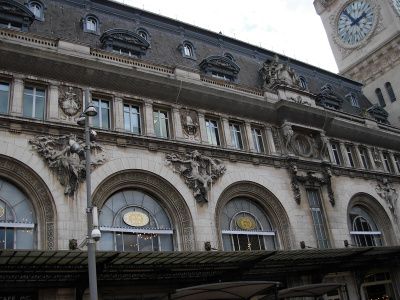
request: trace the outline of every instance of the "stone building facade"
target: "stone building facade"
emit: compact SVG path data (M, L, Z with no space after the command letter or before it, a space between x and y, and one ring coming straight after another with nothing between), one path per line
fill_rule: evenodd
M340 74L363 83L363 93L368 97L370 101L384 108L389 113L388 120L393 126L400 127L400 108L397 98L400 93L398 77L399 69L399 51L398 47L400 32L400 5L398 0L373 1L315 0L314 4L316 11L320 16L326 31ZM346 17L345 11L350 13L350 18ZM357 14L357 18L352 20L354 14ZM359 21L355 20L362 16ZM347 31L351 34L346 35Z
M97 133L97 139L91 142L91 186L92 204L99 209L99 228L103 236L97 244L99 299L154 299L177 288L204 283L241 280L280 280L282 288L325 282L345 283L347 287L331 292L329 299L363 299L386 296L400 299L398 262L400 237L397 202L400 177L400 130L387 124L387 114L365 97L358 82L231 38L112 1L98 0L0 1L0 259L1 297L40 299L81 299L87 297L86 252L85 240L87 230L84 140L82 128L78 124L87 99L97 108L98 115L91 118L91 126Z

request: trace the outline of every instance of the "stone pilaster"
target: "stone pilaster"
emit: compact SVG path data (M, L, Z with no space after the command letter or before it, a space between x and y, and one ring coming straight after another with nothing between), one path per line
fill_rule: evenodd
M59 96L59 92L60 84L56 82L50 82L48 88L48 93L47 118L50 120L58 120L59 118L59 102L58 104Z
M174 131L174 135L175 139L179 140L183 140L184 139L183 134L182 124L181 120L180 111L180 106L173 105L172 108L172 122Z
M114 98L114 110L115 128L118 131L125 131L124 120L124 114L123 99L121 95L115 95Z
M205 119L205 111L197 111L198 115L199 126L200 130L201 140L202 144L210 145L208 140L206 124Z
M144 111L143 115L144 119L143 125L144 123L144 130L143 134L154 137L155 135L154 123L153 110L153 103L151 100L147 100L145 101L144 102Z
M245 121L245 129L247 137L248 146L248 150L251 152L257 152L256 148L255 150L254 140L252 132L251 125L248 121Z
M13 79L13 85L12 83L13 89L12 93L13 97L12 98L10 115L15 116L22 116L23 114L23 104L24 84L24 77L22 76L14 76Z
M358 168L363 169L365 169L365 166L364 168L360 153L358 145L356 145L358 144L354 145L356 160L358 164Z
M221 116L222 122L222 129L224 134L225 140L225 144L227 148L234 148L231 137L229 125L229 121L227 116Z
M266 143L268 148L267 152L271 154L275 154L277 153L276 148L274 141L272 130L270 127L265 127L265 130L267 139L267 143Z

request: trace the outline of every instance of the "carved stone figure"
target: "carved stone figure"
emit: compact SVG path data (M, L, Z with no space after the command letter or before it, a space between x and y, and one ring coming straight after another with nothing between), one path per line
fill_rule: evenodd
M212 185L218 178L224 174L226 167L220 163L220 160L211 158L201 154L196 150L194 150L183 159L179 155L173 154L167 154L166 157L168 164L172 164L174 171L179 172L181 176L185 179L185 182L193 191L194 196L199 204L202 205L208 202L209 198L209 191Z
M84 182L86 175L86 163L85 153L83 150L83 146L79 154L71 154L69 142L72 139L76 140L82 147L85 143L81 140L77 140L74 135L64 135L62 136L38 136L34 139L28 141L47 164L49 168L55 172L60 183L65 187L64 194L72 196L78 188L80 183ZM91 166L93 167L104 163L105 159L104 148L95 142L91 142L90 146L93 152L91 156Z
M80 250L78 246L77 239L70 239L69 242L69 249L72 250Z
M277 85L300 86L299 81L296 75L294 69L290 65L290 60L285 64L279 62L279 57L276 53L273 60L266 60L263 64L263 66L260 72L264 80L263 84L263 88L272 88Z
M285 145L286 150L290 153L293 153L294 135L294 133L292 128L290 125L286 125L282 127L283 132Z
M182 127L184 131L188 138L192 140L198 135L198 129L199 127L197 115L194 111L187 110L181 110L181 119Z
M378 195L384 199L388 207L392 214L395 221L397 221L397 206L398 194L396 189L388 183L387 179L382 179L384 180L378 181L378 184L375 189Z
M62 110L64 114L71 118L72 117L76 115L80 110L82 106L81 100L72 87L68 87L65 92L63 88L60 88L59 106L61 110Z

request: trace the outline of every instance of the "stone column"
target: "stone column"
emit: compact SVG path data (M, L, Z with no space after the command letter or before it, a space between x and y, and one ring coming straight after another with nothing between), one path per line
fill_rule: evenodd
M341 154L344 164L347 167L351 167L347 153L347 151L345 146L343 142L339 142Z
M363 164L359 150L359 148L357 144L354 145L356 159L358 162L358 168L362 169L366 169L365 168L363 165Z
M393 171L395 174L399 174L399 171L397 167L393 152L389 152L389 155L393 170Z
M23 114L23 104L24 84L24 78L23 76L15 75L13 78L13 86L11 108L10 115L15 116L22 116Z
M228 117L226 116L221 116L222 122L222 130L224 134L225 140L225 144L227 148L234 148L232 141L230 132L229 125Z
M198 116L199 126L201 138L202 145L203 144L209 145L209 141L208 140L206 124L205 119L205 111L197 111Z
M174 134L175 139L179 140L183 140L184 139L182 130L182 125L180 113L180 106L173 105L172 108L172 122L173 126Z
M247 138L248 146L248 150L251 152L257 152L254 145L254 140L252 132L251 125L248 121L245 121L245 127Z
M369 160L371 164L372 169L374 170L378 170L377 166L376 165L374 160L374 156L373 155L370 147L367 147L367 152Z
M51 120L55 120L59 119L59 102L58 104L59 96L59 87L60 87L59 83L55 82L50 82L48 88L48 100L47 111L45 107L45 109L47 113L47 119Z
M144 111L143 115L144 119L143 123L144 125L144 131L143 133L144 135L153 136L154 138L155 134L154 124L153 109L153 101L149 100L145 100L144 103Z
M114 105L113 114L115 122L115 130L120 131L125 131L124 118L124 112L123 99L121 95L114 95Z
M266 142L268 149L269 150L267 150L269 154L275 154L277 153L275 144L273 136L272 129L269 127L265 127L266 136L267 140Z

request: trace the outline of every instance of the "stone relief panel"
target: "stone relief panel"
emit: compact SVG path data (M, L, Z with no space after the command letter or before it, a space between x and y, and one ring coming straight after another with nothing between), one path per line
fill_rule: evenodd
M81 110L82 106L82 90L71 87L70 87L63 86L59 88L59 108L65 116L67 120L68 120L72 121L74 116Z
M379 151L378 149L373 147L372 149L371 147L371 150L373 158L375 165L376 166L378 170L383 170L383 166L380 156Z
M86 177L86 156L84 148L84 141L71 134L72 135L54 136L37 136L33 139L30 139L29 142L50 169L55 172L59 181L64 187L64 194L66 195L73 196L75 192ZM92 170L106 161L106 154L104 148L96 142L91 142L90 146L91 150L91 168ZM77 154L72 154L70 150L70 146L69 142L71 139L76 141L81 146L81 150Z
M389 183L386 178L381 180L379 180L375 189L378 195L383 199L384 199L386 204L391 212L393 217L396 222L398 221L397 216L397 211L398 213L397 206L398 194L396 189L391 185Z
M273 88L278 85L295 86L300 88L300 84L297 76L294 70L290 65L290 60L285 64L279 62L279 56L275 55L273 60L268 59L263 63L263 67L260 69L260 73L263 79L263 88Z
M199 141L199 125L197 113L195 111L186 109L181 109L180 112L181 122L182 124L183 134L185 138L190 140L191 141L195 141L193 140Z
M196 150L184 156L176 154L166 154L166 164L170 166L175 172L180 174L183 178L186 185L191 189L196 200L201 206L209 201L209 192L212 185L214 183L225 173L226 169L225 165L221 164L220 160L203 155Z

